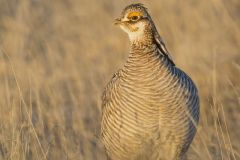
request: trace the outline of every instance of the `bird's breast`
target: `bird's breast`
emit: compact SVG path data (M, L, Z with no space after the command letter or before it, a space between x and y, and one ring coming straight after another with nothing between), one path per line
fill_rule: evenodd
M138 66L129 67L124 70L121 70L117 75L117 77L108 89L108 102L104 107L102 121L102 136L107 152L115 156L121 156L118 159L122 156L126 159L125 155L139 155L139 153L144 146L153 146L166 140L178 143L182 143L186 139L196 132L188 115L193 116L193 119L197 119L198 115L198 98L195 87L189 77L187 76L179 70L170 70L154 63L157 66L155 66L142 66L142 68Z

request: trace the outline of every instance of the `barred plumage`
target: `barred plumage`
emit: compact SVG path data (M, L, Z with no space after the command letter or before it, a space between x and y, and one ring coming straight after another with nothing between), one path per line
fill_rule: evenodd
M199 116L199 101L197 89L193 82L185 73L175 66L168 53L153 23L144 6L140 4L134 4L127 7L123 12L120 22L130 14L136 15L139 11L142 15L140 20L130 24L128 35L141 29L139 26L136 30L136 25L144 27L142 36L132 39L130 37L131 43L131 50L127 61L123 68L116 72L103 93L102 114L101 133L103 142L109 159L116 160L178 160L183 159L185 153L189 147L195 134ZM146 20L144 15L147 16Z

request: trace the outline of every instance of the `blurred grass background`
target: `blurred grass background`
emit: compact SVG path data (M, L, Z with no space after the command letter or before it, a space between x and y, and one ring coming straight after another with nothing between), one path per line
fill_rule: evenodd
M123 0L114 1L102 0L19 0L0 0L0 120L0 160L106 160L102 144L98 140L101 114L101 93L114 72L123 65L128 54L129 44L127 35L118 28L112 25L113 20L119 16L122 9L127 5L137 1ZM176 65L188 73L196 83L199 89L201 101L201 120L196 137L188 153L188 160L240 160L240 0L187 0L183 1L173 0L165 1L161 0L141 1L147 6L158 29L171 53Z

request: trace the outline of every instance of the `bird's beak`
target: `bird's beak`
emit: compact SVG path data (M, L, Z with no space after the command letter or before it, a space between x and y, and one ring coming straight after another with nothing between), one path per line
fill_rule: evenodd
M122 24L121 18L117 18L116 20L115 18L114 25L118 25Z

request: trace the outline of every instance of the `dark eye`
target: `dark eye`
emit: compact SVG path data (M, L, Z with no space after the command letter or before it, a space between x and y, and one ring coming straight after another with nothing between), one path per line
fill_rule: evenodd
M131 19L131 21L136 21L140 19L140 17L138 16L132 16Z

